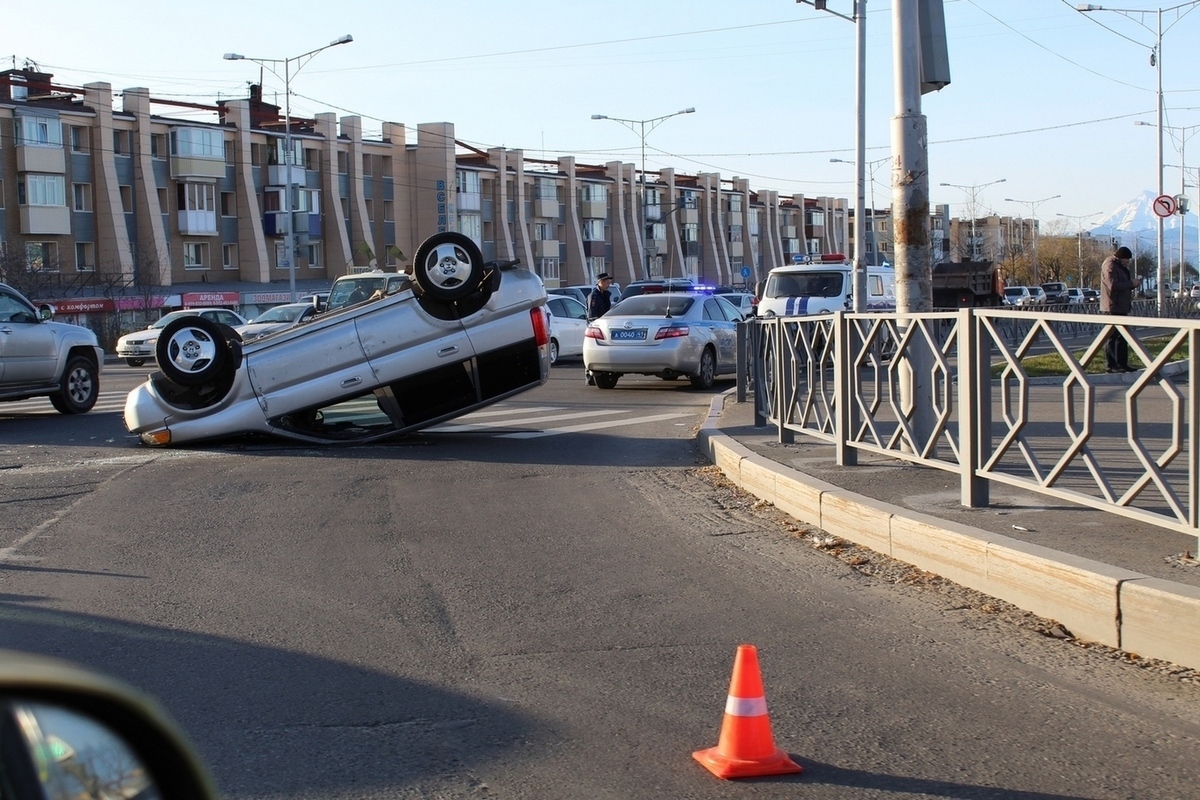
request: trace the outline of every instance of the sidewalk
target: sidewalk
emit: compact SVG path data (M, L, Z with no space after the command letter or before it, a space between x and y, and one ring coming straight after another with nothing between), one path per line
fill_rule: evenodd
M780 444L774 427L755 428L752 402L736 403L732 389L714 399L698 438L702 448L732 481L802 521L1063 624L1077 637L1195 668L1200 667L1200 565L1183 554L1196 555L1196 538L994 483L989 508L973 509L960 506L958 475L863 452L856 467L838 467L832 446L797 436L794 444Z

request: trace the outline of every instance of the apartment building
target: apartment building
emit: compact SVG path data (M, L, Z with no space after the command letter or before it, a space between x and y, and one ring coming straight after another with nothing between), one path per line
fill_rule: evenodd
M792 196L750 187L748 179L714 173L680 174L668 169L641 175L631 163L582 164L572 155L550 160L526 158L521 149L475 149L457 140L452 122L403 125L384 121L378 138L366 138L361 117L326 114L288 120L252 86L247 97L210 106L155 99L145 87L114 91L104 81L73 87L56 85L51 75L26 69L0 72L0 266L6 279L37 299L54 302L60 314L105 332L100 322L119 328L162 307L224 305L250 314L304 292L325 288L338 274L373 268L403 270L422 239L438 231L457 230L476 240L486 258L518 258L541 275L547 286L590 283L605 270L623 283L648 277L687 277L707 283L751 285L773 267L810 255L847 251L850 219L845 198Z
M984 260L1002 262L1016 254L1029 251L1038 233L1038 220L1030 218L1017 218L992 215L973 220L950 217L949 205L933 206L930 213L931 260L934 264L945 261ZM894 263L894 232L890 208L880 209L867 209L864 248L866 263L873 265ZM855 222L852 211L849 229L852 256Z

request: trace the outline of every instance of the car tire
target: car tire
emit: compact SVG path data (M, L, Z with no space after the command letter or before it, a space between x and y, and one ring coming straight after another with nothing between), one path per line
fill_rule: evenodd
M127 358L125 360L128 365L132 367L140 367L144 365L146 359L142 358Z
M484 277L483 258L478 246L468 237L458 232L442 232L429 237L417 249L414 261L414 279L421 291L434 299L445 302L452 302L468 297L477 290Z
M716 364L714 353L711 349L706 347L702 353L697 373L689 378L693 388L698 389L707 390L712 388L715 382Z
M620 377L619 373L597 371L593 373L594 383L598 388L607 390L615 388Z
M549 345L549 362L551 366L555 366L559 359L559 345L556 339L551 338Z
M191 387L211 382L217 378L230 358L230 341L218 323L197 316L181 318L170 323L164 328L156 344L156 354L159 367L168 379L182 386Z
M69 358L60 381L60 391L50 395L50 401L56 410L64 414L82 414L92 409L98 399L99 387L98 371L96 365L85 356L74 356Z

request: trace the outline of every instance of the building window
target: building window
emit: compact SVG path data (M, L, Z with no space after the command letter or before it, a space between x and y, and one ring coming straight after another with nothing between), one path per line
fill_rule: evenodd
M223 268L227 270L234 270L238 268L238 248L237 244L222 244L222 256Z
M384 264L388 266L394 266L397 262L396 256L398 249L394 243L384 245Z
M221 215L225 217L237 217L236 192L221 192L220 198L221 204Z
M76 262L77 271L82 272L95 272L94 244L89 242L76 242L75 246Z
M369 154L363 154L362 159L362 172L364 176L373 176L372 167L372 156Z
M305 168L314 171L319 171L320 167L320 163L321 151L316 148L310 148L305 150Z
M157 159L165 159L167 155L167 139L166 134L159 133L157 134L151 134L150 138L151 150L151 157Z
M33 272L41 271L48 272L59 272L59 267L57 256L57 245L54 241L44 242L37 242L27 241L25 246L27 270Z
M692 210L697 209L697 197L695 192L691 191L681 191L680 203L682 208Z
M463 214L459 216L459 232L469 237L478 245L482 245L482 217L478 214Z
M207 251L208 247L207 243L199 242L184 242L183 249L184 265L185 269L205 269L207 262Z
M321 243L309 243L306 247L308 262L310 268L315 269L323 269L324 260L323 257L323 248Z
M81 126L70 126L70 143L71 151L77 153L86 153L90 152L90 132L88 128Z
M305 189L297 189L295 195L294 210L314 214L320 214L320 194L319 190Z
M586 261L589 275L588 279L589 283L595 283L597 275L606 271L606 263L604 257L588 257Z
M84 212L90 212L92 209L92 198L91 185L84 183L75 183L73 186L73 199L74 203L73 207L75 211Z
M535 191L534 198L540 200L558 200L558 186L556 181L551 178L538 178L535 187Z
M368 197L365 201L366 216L368 221L374 221L375 218L374 213L374 200Z
M742 195L729 195L729 206L728 210L732 213L740 213L742 210Z
M113 149L114 155L121 156L127 156L131 154L131 139L130 132L125 130L113 130Z
M348 170L348 154L344 151L338 151L337 156L337 168L339 174L347 174Z
M386 155L382 157L382 175L385 177L392 175L393 163L393 157Z
M281 137L276 140L268 155L269 163L273 165L283 165L288 163L285 157L288 143L286 137ZM295 166L304 165L304 153L303 140L292 138L291 143L292 152L290 163Z
M383 200L384 221L390 222L394 221L394 202L390 200Z
M177 186L178 211L195 212L204 212L211 213L215 211L215 185L207 183L195 183L179 182Z
M538 241L551 241L555 240L555 227L553 223L543 222L535 222L533 225L534 239ZM542 277L549 277L544 275Z
M605 225L604 220L600 219L584 219L582 222L582 236L585 241L605 241L604 229Z
M607 187L600 184L588 184L586 183L581 186L581 201L586 202L607 203Z
M61 147L63 143L62 138L62 125L57 118L36 116L21 115L16 118L16 128L15 133L18 145L32 145L52 147Z
M20 205L39 206L65 206L65 178L61 175L56 175L33 173L28 173L18 179L18 200Z
M456 189L458 193L478 194L481 190L481 177L479 173L466 171L456 171Z
M545 280L561 280L559 259L553 258L545 258L537 261L538 274Z
M168 196L166 187L157 187L156 192L159 205L159 209L161 213L168 213Z
M219 130L204 128L194 128L180 127L170 131L171 156L220 160L225 160L225 150L223 133Z
M236 164L236 152L235 143L232 141L225 141L224 146L224 159L226 164L231 165Z

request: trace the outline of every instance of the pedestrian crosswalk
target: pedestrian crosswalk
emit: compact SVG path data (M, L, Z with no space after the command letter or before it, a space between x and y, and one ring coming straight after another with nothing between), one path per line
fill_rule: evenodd
M527 439L626 427L686 418L699 418L700 409L652 410L635 407L583 408L566 405L532 406L509 402L498 404L426 429L428 434L483 434L496 438ZM371 416L382 416L374 397L368 396L323 409L327 422L338 416L364 421ZM0 419L59 414L46 397L0 404ZM113 390L102 393L91 413L122 415L127 392Z

